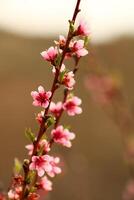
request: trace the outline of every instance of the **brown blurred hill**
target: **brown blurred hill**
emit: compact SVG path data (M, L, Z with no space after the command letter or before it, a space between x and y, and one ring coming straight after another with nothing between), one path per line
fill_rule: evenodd
M54 186L54 191L50 195L50 199L79 200L117 200L121 199L121 194L128 176L128 171L123 160L121 138L118 130L101 109L92 102L88 93L84 85L84 79L90 70L94 68L95 63L97 63L109 72L120 74L124 84L124 91L131 106L133 107L134 102L133 89L134 80L133 76L134 70L134 61L133 57L134 47L134 38L130 38L124 37L110 42L106 44L92 45L89 57L84 59L80 64L80 70L78 74L79 83L75 93L83 98L83 115L70 119L65 116L66 124L70 123L77 136L72 149L70 150L56 148L55 151L59 154L64 155L65 165L65 169L64 176L57 177ZM27 142L24 136L24 129L27 127L31 127L36 131L38 127L37 126L34 119L34 115L38 110L31 105L32 101L30 94L31 90L35 90L39 84L44 85L46 89L49 88L52 81L52 77L50 67L41 58L39 53L53 44L51 39L43 38L25 38L13 35L8 33L0 32L0 89L1 93L0 98L0 119L1 141L0 150L1 154L0 171L0 179L7 187L11 173L11 166L13 163L13 158L16 156L22 159L26 153L24 146Z

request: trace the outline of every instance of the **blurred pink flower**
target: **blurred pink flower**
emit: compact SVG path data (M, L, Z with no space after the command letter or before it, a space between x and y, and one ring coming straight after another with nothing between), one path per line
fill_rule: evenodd
M47 169L49 170L46 170L47 174L51 177L53 177L57 174L60 174L61 172L61 168L58 166L56 165L59 164L60 160L60 158L58 157L49 156L49 163L51 166L52 167Z
M77 31L76 29L76 34L79 35L84 36L88 36L90 34L90 30L89 32L87 25L84 21L81 21L79 25Z
M64 47L66 43L66 39L63 35L59 35L59 41L55 41L55 44L60 46L60 48Z
M53 138L54 142L61 144L64 146L68 147L68 148L72 146L71 141L69 140L73 140L75 138L75 134L74 133L69 131L68 129L64 129L63 126L58 126L57 128L52 130L51 134Z
M66 73L65 74L63 80L63 84L70 90L72 90L74 85L75 85L74 74L71 70L70 72Z
M14 189L9 190L8 194L8 198L14 200L19 200L22 192L22 187L17 187L13 190Z
M36 91L32 91L31 93L31 97L32 95L34 102L33 100L33 105L36 106L40 106L46 108L48 107L49 103L49 99L51 96L51 91L46 92L42 86L39 86L38 88L38 92Z
M36 119L40 125L42 122L42 120L44 116L45 111L40 111L42 112L38 113Z
M6 196L2 193L0 193L0 200L6 200Z
M114 79L109 76L103 75L104 76L100 75L102 76L97 75L93 75L91 76L87 79L86 84L87 87L90 91L95 101L102 104L108 104L112 102L113 98L117 95L118 89L117 85Z
M56 173L57 174L61 173L61 169L56 165L59 163L60 159L57 157L55 158L51 156L47 155L42 155L44 156L33 156L32 158L32 162L29 167L30 170L36 170L38 174L39 177L42 177L45 173L46 172L49 176L54 177Z
M51 114L52 112L56 117L59 116L60 113L62 109L62 104L63 106L62 102L56 102L58 103L51 102L50 107Z
M45 173L46 169L48 171L50 171L52 167L51 166L49 162L49 160L50 160L48 155L45 155L41 156L33 156L32 158L32 162L29 167L30 170L36 170L38 174L38 176L42 177Z
M68 100L63 104L63 109L67 111L68 115L73 116L76 114L81 114L82 112L82 108L78 106L80 106L82 102L81 99L75 96L71 97L73 98L66 99Z
M134 198L134 180L130 180L127 185L123 195L123 200L133 200Z
M77 40L79 41L75 41L73 44L72 49L72 53L74 53L78 58L84 56L88 54L88 52L84 47L84 40Z
M15 200L19 200L19 196L15 191L11 189L12 190L9 190L8 194L8 198L11 199Z
M45 177L41 178L40 185L40 187L46 191L51 191L52 189L52 182L46 177L48 176L43 176Z
M57 47L53 48L55 47L50 47L48 50L41 52L41 56L42 56L44 60L51 62L55 62L54 61L57 56L58 52Z

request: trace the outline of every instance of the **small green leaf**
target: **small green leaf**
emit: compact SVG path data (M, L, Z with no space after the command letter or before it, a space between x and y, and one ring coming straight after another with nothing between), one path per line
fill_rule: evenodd
M49 127L55 123L55 117L54 116L50 116L47 120L46 125L47 123L48 128Z
M60 51L58 51L58 54L55 60L55 66L59 66L61 61L61 57L62 59Z
M29 128L25 130L25 134L28 139L33 143L35 141L35 137L34 132L33 134L30 128Z
M84 39L84 46L87 46L89 43L90 39L87 35Z
M37 188L35 187L31 187L30 190L31 194L32 193L36 192Z
M73 21L69 21L70 27L70 32L73 33L74 33L75 27L74 26L74 22Z
M64 70L64 71L60 73L59 80L60 83L62 83L65 75L66 74L66 70Z
M22 168L22 163L17 159L19 158L15 158L14 161L14 171L13 169L14 173L15 174L19 174L21 172Z
M32 170L31 171L30 170L26 180L27 184L31 184L34 180L36 175L36 171Z

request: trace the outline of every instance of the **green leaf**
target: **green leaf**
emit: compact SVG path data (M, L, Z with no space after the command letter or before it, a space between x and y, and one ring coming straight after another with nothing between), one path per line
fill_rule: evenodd
M64 71L60 73L59 80L59 81L61 84L63 80L66 73L66 70L64 70Z
M70 32L73 33L74 33L75 27L74 26L74 22L69 20L70 28Z
M14 171L13 169L14 173L15 174L19 174L21 172L22 168L22 164L17 157L16 159L15 157L14 162Z
M30 188L30 192L32 193L36 192L37 188L33 186L33 187Z
M27 184L30 184L34 182L36 174L37 174L36 171L32 170L31 172L30 170L26 180Z
M46 125L47 123L48 128L49 127L55 123L55 117L54 116L50 116L47 120Z
M58 51L58 54L55 60L55 65L58 66L60 65L61 59L62 58L61 55L60 51Z
M87 46L89 43L90 39L87 35L84 39L84 46Z
M30 128L29 128L25 130L25 134L28 139L33 143L35 140L35 134L33 133L32 132Z

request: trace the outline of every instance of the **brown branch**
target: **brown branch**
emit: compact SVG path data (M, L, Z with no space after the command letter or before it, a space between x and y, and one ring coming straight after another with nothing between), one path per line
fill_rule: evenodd
M68 35L67 37L66 44L63 50L61 61L59 67L60 68L56 68L56 71L54 79L51 90L52 94L51 99L50 97L49 105L45 111L44 117L40 126L40 127L37 138L38 139L34 142L34 146L33 153L29 161L29 164L28 163L26 167L25 165L24 174L24 181L22 193L21 198L20 200L23 200L27 198L26 196L25 198L25 193L27 185L27 182L26 182L28 174L29 174L29 166L31 164L31 160L33 155L36 155L37 151L38 144L43 135L47 129L46 125L45 127L46 120L47 118L46 117L49 111L49 109L52 99L57 88L56 85L57 84L60 71L62 65L66 55L70 42L73 36L70 30L70 27L69 29ZM77 15L80 11L79 7L80 5L81 0L77 0L77 2L74 13L72 18L72 22L74 25Z

